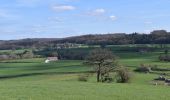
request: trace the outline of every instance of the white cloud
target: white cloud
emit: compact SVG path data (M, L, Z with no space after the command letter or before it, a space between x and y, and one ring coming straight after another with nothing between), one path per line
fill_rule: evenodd
M111 18L110 19L113 21L114 21L118 18L117 17L113 15L109 17Z
M105 10L103 9L97 9L93 12L97 14L104 14L105 12Z
M103 15L106 11L104 10L106 9L101 8L100 9L96 9L88 13L88 15L97 16Z
M77 9L73 6L67 5L57 5L52 7L53 10L58 12L63 11L69 11Z

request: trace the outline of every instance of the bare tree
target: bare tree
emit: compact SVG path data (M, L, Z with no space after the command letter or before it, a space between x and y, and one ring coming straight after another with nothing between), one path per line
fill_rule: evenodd
M104 76L109 74L109 72L111 72L114 68L116 64L116 60L115 57L112 52L105 49L99 49L101 48L94 50L90 52L86 59L86 62L84 63L89 64L94 66L92 67L94 67L97 74L97 82L98 82L102 81Z

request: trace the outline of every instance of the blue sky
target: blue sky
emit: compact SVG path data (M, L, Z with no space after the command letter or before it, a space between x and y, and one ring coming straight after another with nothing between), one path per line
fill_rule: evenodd
M160 29L164 29L170 32L170 19L169 21L170 15L170 0L0 0L0 40L18 39L27 38L57 38L87 34L95 34L116 33L120 33L124 32L129 33L135 32L148 33L153 30Z

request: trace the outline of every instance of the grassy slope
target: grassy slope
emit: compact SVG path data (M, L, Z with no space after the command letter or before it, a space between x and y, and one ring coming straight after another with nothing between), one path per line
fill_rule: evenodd
M45 64L44 61L44 59L30 59L26 60L16 60L5 62L0 63L0 77L20 75L23 76L21 75L27 74L31 76L31 75L40 74L40 75L47 74L56 74L67 73L65 74L70 73L78 73L87 71L91 71L91 68L89 67L85 67L87 66L82 65L82 61L61 61L54 63Z
M0 64L0 100L169 100L170 96L170 88L167 86L154 86L149 83L155 78L159 75L151 74L144 74L134 73L134 77L131 83L127 84L109 83L111 84L105 83L96 83L95 76L91 77L88 82L78 82L77 79L78 75L82 72L93 70L89 67L84 66L80 63L83 61L60 61L56 63L45 64L43 63L44 59L29 59L25 60L18 60L8 61L8 63L2 62ZM159 67L169 67L170 63L160 62L157 59L157 58L161 52L157 50L156 52L148 53L140 55L139 53L135 52L113 52L120 57L120 63L124 64L133 69L138 66L142 63L155 65L159 65ZM118 49L117 47L112 49Z
M8 80L4 80L0 82L0 86L1 90L0 92L1 96L0 99L3 100L169 100L170 96L169 97L170 90L169 92L169 87L153 86L132 83L130 84L105 84L89 82L87 83L82 82L78 82L74 80L76 76L72 75L66 76L68 75L60 76L50 76L46 75L48 76L40 76L25 78L16 79ZM62 80L61 76L65 78L65 80Z
M92 70L88 67L82 66L80 61L61 61L56 63L46 64L42 63L44 59L32 59L28 60L9 61L12 63L0 63L0 70L1 68L0 76L12 76L28 74L28 76L10 77L6 79L0 79L0 100L114 100L112 99L119 100L161 100L159 99L165 100L169 100L170 95L169 87L163 86L153 86L148 83L154 78L158 75L146 74L138 74L136 73L134 78L130 84L121 84L115 83L109 84L105 83L103 84L95 82L95 77L90 78L89 82L78 82L77 79L79 72L83 71L87 71ZM75 72L74 74L72 73L66 74L69 72ZM34 74L32 73L43 73L41 74ZM64 72L66 73L59 73Z

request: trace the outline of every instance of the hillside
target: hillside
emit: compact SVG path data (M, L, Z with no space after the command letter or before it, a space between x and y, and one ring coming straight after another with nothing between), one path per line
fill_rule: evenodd
M168 32L164 30L155 30L149 34L139 33L134 33L130 34L122 33L104 34L97 34L91 35L93 34L78 36L63 38L39 38L15 40L1 41L0 42L0 48L1 50L11 49L28 48L32 48L32 47L36 48L45 47L55 46L57 44L71 43L75 44L79 44L96 45L114 45L131 44L170 44L170 32Z

